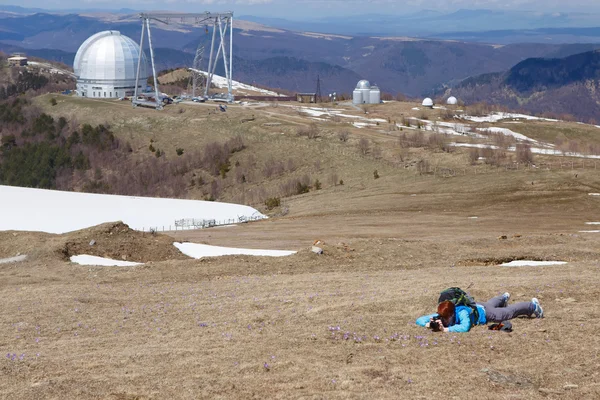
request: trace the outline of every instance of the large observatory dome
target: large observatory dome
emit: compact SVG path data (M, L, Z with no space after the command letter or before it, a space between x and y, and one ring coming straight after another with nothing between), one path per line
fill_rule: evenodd
M452 96L447 99L447 104L450 105L457 105L458 102L456 97Z
M102 31L88 38L80 47L75 57L74 64L74 71L77 78L77 91L80 96L89 97L114 98L133 95L134 91L140 48L133 40L117 31ZM138 87L145 88L147 75L146 56L142 52L142 61L140 67L140 76Z

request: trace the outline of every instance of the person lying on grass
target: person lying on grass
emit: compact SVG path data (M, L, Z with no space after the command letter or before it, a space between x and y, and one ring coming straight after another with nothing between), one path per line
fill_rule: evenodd
M427 315L420 317L416 320L416 324L436 331L451 332L467 332L475 325L483 325L489 322L500 322L509 320L522 315L539 318L543 318L543 310L538 299L534 298L529 302L521 302L510 305L507 304L510 297L510 293L504 293L503 295L497 296L482 304L476 303L477 313L470 307L461 305L456 306L450 301L444 301L440 303L436 314Z

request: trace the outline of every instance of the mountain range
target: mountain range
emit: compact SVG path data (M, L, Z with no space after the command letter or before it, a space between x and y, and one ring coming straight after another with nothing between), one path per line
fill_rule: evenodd
M383 92L395 94L399 92L411 96L431 95L436 88L455 84L471 76L494 72L501 72L530 57L562 57L595 49L600 46L593 44L534 44L528 43L501 45L444 40L421 39L402 36L355 36L287 30L236 19L234 23L234 76L237 80L296 91L314 91L319 75L323 92L350 93L359 79L366 79L379 86ZM71 64L78 47L91 35L102 30L117 30L135 40L140 37L141 25L136 14L105 13L94 15L66 14L62 15L37 13L0 18L0 50L7 52L23 51L32 55ZM202 26L155 24L153 26L153 42L159 69L189 66L198 45L203 43L208 49L211 33ZM437 14L432 11L430 19ZM205 60L209 57L206 49Z

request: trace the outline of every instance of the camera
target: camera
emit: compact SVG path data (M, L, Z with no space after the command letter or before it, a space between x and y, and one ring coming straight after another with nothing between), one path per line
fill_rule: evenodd
M432 329L432 331L437 332L441 331L443 328L443 324L441 319L439 318L441 317L434 317L432 321L430 323L430 329Z

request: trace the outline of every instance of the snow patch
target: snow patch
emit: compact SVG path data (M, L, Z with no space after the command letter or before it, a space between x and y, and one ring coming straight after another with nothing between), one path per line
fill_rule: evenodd
M584 224L589 225L600 225L600 222L587 222Z
M600 193L589 193L590 196L600 196Z
M285 96L279 94L275 92L260 88L233 80L232 81L232 90L241 91L248 91L257 92L263 94L267 96ZM228 82L226 78L215 74L212 77L211 83L215 85L218 88L228 88ZM207 72L199 70L193 69L195 71L206 76L208 75ZM247 94L246 92L242 94Z
M185 243L174 242L173 245L179 249L184 254L190 257L198 259L204 257L212 257L228 255L241 255L264 256L270 256L275 257L288 256L296 253L296 251L278 250L245 249L241 248L232 248L185 242Z
M78 255L69 257L71 261L80 265L93 266L120 266L125 267L132 266L143 265L142 263L132 262L118 260L83 254L85 255Z
M489 115L480 117L465 115L459 117L461 118L475 122L496 122L505 119L515 119L536 120L552 122L560 122L556 119L542 118L529 115L512 113L495 112Z
M6 264L16 262L26 261L27 255L18 255L18 256L0 259L0 264Z
M600 230L581 230L583 231L579 231L579 233L600 233Z
M567 264L567 262L561 261L542 261L522 260L517 260L506 263L500 264L500 266L512 267L529 266L545 266L562 265Z
M492 127L488 127L490 128L477 128L477 130L484 132L498 133L502 134L506 136L511 136L519 140L535 142L537 143L537 141L519 133L518 133L506 128Z

